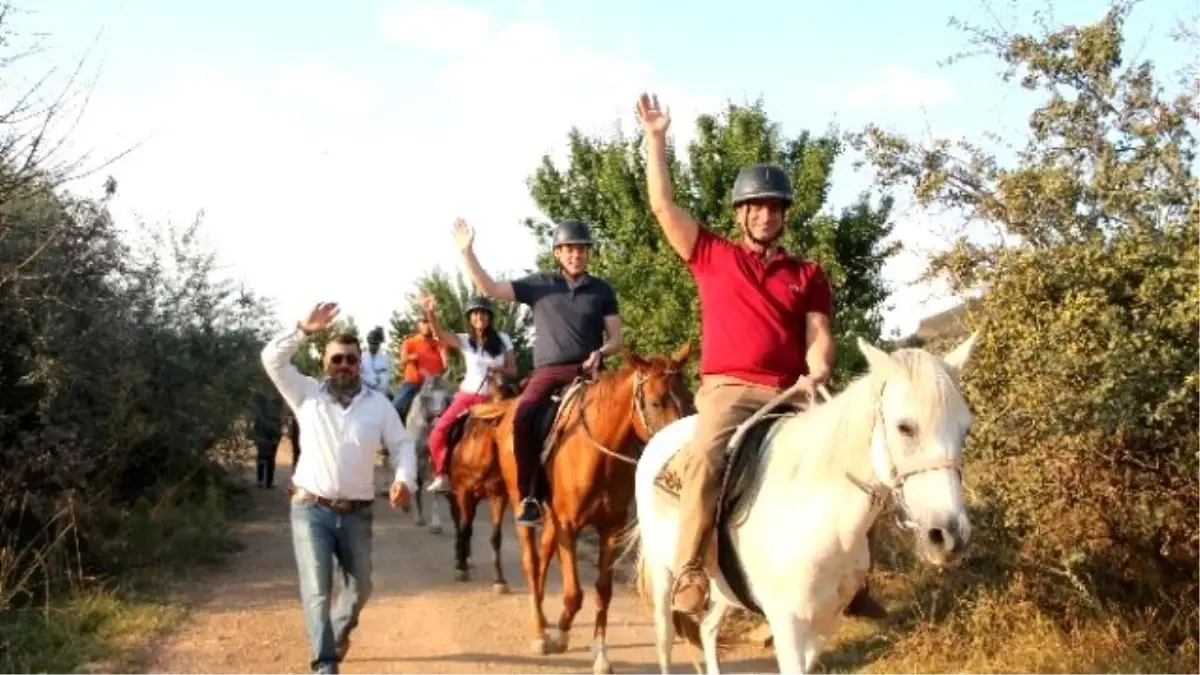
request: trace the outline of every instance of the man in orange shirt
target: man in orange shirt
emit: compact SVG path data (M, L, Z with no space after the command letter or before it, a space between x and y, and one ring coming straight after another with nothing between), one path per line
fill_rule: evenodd
M404 340L401 346L398 362L404 365L403 383L399 386L392 403L401 416L402 421L406 419L413 398L419 390L426 375L440 375L445 372L446 354L446 346L436 337L430 324L422 316L417 323L417 334Z

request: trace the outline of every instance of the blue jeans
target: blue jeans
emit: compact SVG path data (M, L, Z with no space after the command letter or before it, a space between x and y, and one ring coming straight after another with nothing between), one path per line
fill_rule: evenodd
M353 513L340 514L324 506L293 501L291 505L291 520L294 550L299 575L301 602L312 651L311 668L327 669L337 663L337 646L355 628L360 613L371 593L373 512L369 507ZM342 572L343 586L331 616L332 577L335 558Z
M400 385L392 401L393 405L401 416L403 422L409 407L413 398L421 388L419 384L405 381Z

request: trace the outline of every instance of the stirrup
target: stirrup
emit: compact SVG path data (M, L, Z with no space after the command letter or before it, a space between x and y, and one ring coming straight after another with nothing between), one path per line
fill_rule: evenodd
M693 561L684 565L679 574L675 577L671 591L671 603L674 610L675 599L681 589L686 586L693 585L700 589L701 597L698 607L693 609L691 613L703 613L710 603L710 586L711 582L707 573L699 561Z

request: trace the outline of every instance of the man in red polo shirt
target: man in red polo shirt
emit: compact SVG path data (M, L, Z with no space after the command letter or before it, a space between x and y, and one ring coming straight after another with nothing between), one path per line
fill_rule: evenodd
M648 148L647 179L650 206L669 244L687 264L696 282L701 306L701 385L695 396L699 422L683 468L673 610L695 615L707 608L709 581L703 566L702 551L712 528L726 445L738 426L777 394L798 381L809 398L832 375L835 353L831 327L832 289L820 265L788 254L778 246L793 198L790 178L781 167L763 163L743 168L734 181L732 203L741 235L736 243L711 232L674 202L666 155L666 132L670 121L655 97L641 96L637 113L646 133ZM863 588L851 603L850 614L880 617L884 611Z

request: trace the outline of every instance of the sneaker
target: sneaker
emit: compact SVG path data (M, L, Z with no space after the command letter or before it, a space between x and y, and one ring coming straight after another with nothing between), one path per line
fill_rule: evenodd
M426 488L428 492L443 493L447 493L451 492L451 486L448 477L444 474L438 474Z
M693 563L684 567L676 579L672 593L672 610L688 615L695 616L700 614L706 610L709 598L709 580L706 574L699 564Z
M518 526L533 527L541 523L542 519L542 514L540 506L537 501L531 498L528 498L522 501L520 514L516 520Z

